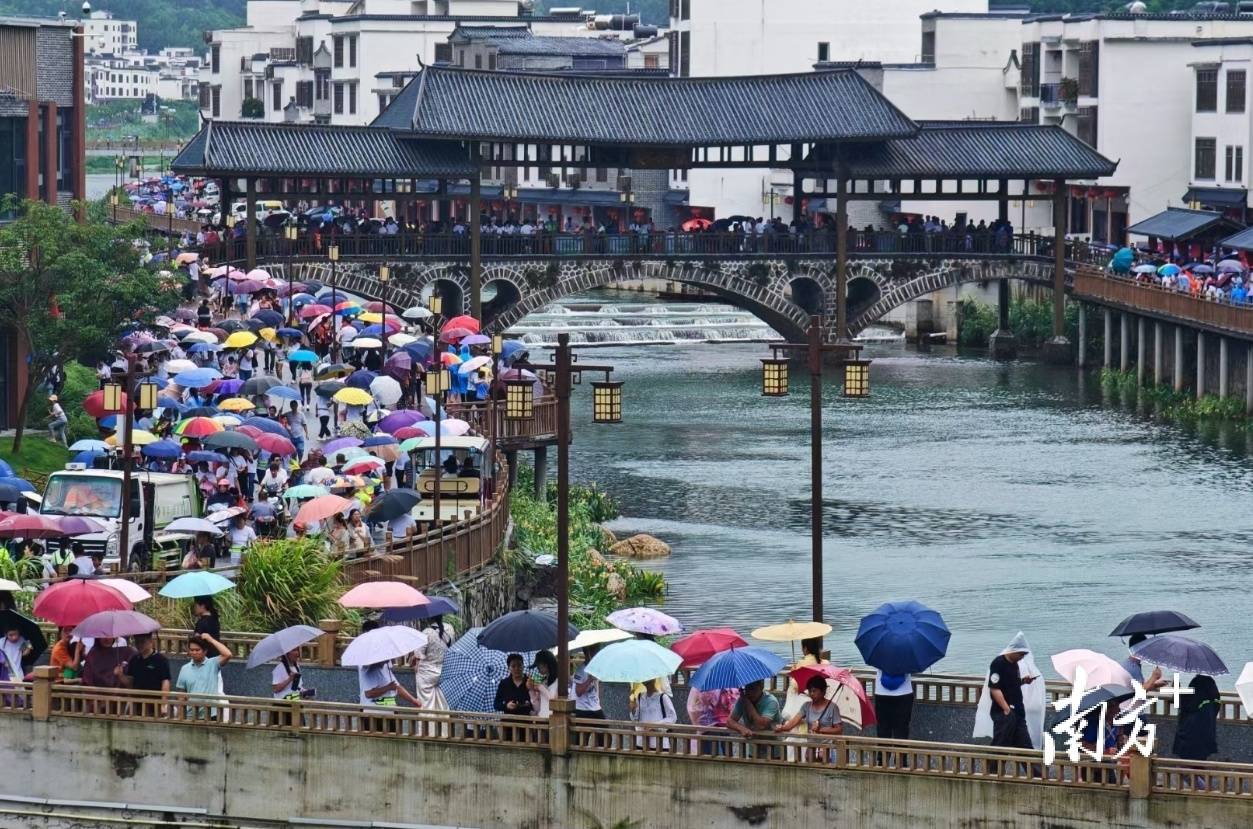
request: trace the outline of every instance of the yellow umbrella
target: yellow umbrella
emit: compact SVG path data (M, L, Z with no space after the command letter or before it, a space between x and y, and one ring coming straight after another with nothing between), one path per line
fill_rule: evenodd
M138 446L143 446L156 442L160 439L155 435L148 431L140 429L132 429L132 435L131 440L133 445ZM107 437L105 442L112 446L120 446L123 440L121 431Z
M275 342L277 339L277 330L271 327L264 327L258 332L261 337L270 342Z
M824 636L832 631L832 626L819 622L797 622L790 619L788 622L759 628L752 631L751 636L756 639L777 642L794 641Z
M361 321L373 324L380 323L383 321L383 317L381 313L377 312L364 312L357 315L357 319Z
M251 401L245 398L239 397L233 397L222 401L218 406L222 410L233 412L239 412L251 410L256 408L255 404Z
M249 331L236 331L228 336L224 343L224 347L229 349L236 348L246 348L256 343L258 339L257 335Z
M369 393L361 389L353 387L346 387L334 393L333 400L347 405L362 406L369 404L373 399Z

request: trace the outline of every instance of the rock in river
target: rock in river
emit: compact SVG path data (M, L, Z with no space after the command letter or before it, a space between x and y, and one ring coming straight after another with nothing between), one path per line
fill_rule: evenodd
M614 544L609 550L610 554L638 559L647 559L663 557L671 555L671 548L664 542L650 535L644 534L637 534Z

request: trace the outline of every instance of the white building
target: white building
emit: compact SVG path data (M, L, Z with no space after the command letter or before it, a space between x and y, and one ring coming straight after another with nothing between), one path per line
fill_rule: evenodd
M86 98L88 102L128 99L133 100L143 100L149 96L157 94L160 70L147 66L141 61L137 62L118 57L95 58L87 64L85 75L88 86Z
M1250 70L1253 66L1253 36L1243 38L1199 41L1194 44L1191 139L1186 158L1190 172L1190 189L1183 199L1189 206L1221 211L1245 224L1250 216L1248 209L1249 151L1253 144L1253 111L1249 99Z
M103 54L118 55L138 51L137 21L116 19L110 11L95 11L81 21L85 34L85 50L87 54Z

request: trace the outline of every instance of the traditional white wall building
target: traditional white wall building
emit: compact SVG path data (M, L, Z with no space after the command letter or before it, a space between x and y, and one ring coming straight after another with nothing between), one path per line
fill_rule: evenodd
M1253 70L1253 37L1200 41L1194 43L1192 94L1191 140L1186 157L1190 174L1190 187L1182 200L1189 206L1221 211L1246 224L1250 215L1248 193L1250 148L1253 148L1253 109L1249 99L1250 75Z
M81 20L85 36L85 53L90 54L105 54L120 55L125 53L138 51L137 29L137 21L116 19L110 11L93 11L89 16Z

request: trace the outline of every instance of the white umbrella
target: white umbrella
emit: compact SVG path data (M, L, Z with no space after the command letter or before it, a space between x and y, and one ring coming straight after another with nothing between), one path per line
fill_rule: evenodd
M201 518L189 517L180 517L171 522L165 529L168 533L186 534L193 535L200 532L204 532L213 535L221 535L223 531L220 527L210 521Z
M357 337L351 340L351 347L361 349L376 349L382 347L382 341L376 338L370 337Z
M369 388L376 401L382 405L387 406L393 405L399 401L403 393L400 384L392 377L384 375L376 378L371 382Z
M427 636L420 631L403 625L392 625L374 629L357 637L346 647L341 659L341 665L359 667L385 662L405 656L428 644Z
M171 376L182 372L196 369L199 366L194 362L188 359L176 359L169 361L166 365L167 371Z
M568 646L570 650L576 650L586 647L610 643L632 638L632 634L617 628L607 628L609 629L584 630L574 639L570 641ZM550 649L555 652L556 648Z
M419 320L431 318L433 315L431 311L425 307L421 306L415 306L405 310L400 314L403 318L411 320Z
M1237 692L1246 711L1250 717L1253 717L1253 661L1245 664L1235 684Z
M413 335L401 332L392 334L388 338L388 342L392 345L400 347L419 341L419 338Z
M218 337L211 332L203 330L198 330L188 334L183 338L183 342L199 343L218 343Z
M103 578L95 580L101 584L113 588L134 604L150 599L152 594L140 585L126 579L116 578Z

